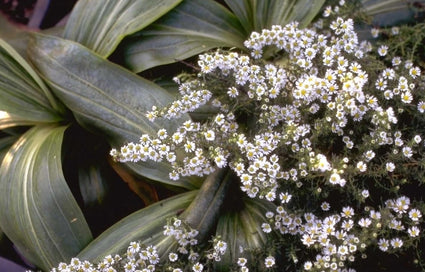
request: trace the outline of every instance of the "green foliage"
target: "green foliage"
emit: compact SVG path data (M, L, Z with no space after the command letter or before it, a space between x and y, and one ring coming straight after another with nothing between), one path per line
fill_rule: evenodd
M11 239L23 255L33 263L46 271L65 259L69 259L79 253L88 243L92 239L90 231L83 215L66 183L62 172L61 157L61 142L66 127L44 126L40 125L29 130L17 140L5 156L1 165L0 176L0 190L2 194L0 201L0 225L5 234Z
M100 161L91 163L91 171L75 168L78 178L64 175L62 161L70 158L63 140L69 126L95 134L100 143L107 142L113 148L138 139L143 133L155 137L160 127L172 131L195 115L205 120L216 113L206 110L189 115L185 113L180 120L163 120L154 123L149 121L146 114L154 106L161 108L174 100L176 94L134 73L183 60L214 48L228 48L240 52L247 51L243 43L252 31L258 31L276 24L283 25L295 20L303 27L309 25L320 11L325 1L265 0L225 0L223 4L210 0L145 0L103 1L79 0L73 10L61 37L38 33L23 32L1 22L0 45L0 229L32 264L45 271L76 256L95 262L100 261L108 254L123 253L131 241L157 245L161 258L176 248L176 240L163 235L164 225L170 217L180 218L199 231L200 247L207 251L211 234L228 242L228 250L218 265L208 264L210 269L227 270L240 258L240 246L250 249L252 260L264 261L264 247L269 246L273 249L273 244L262 230L261 224L269 220L263 214L276 208L269 202L231 197L235 190L235 177L225 173L213 173L206 177L183 177L176 181L171 179L168 174L172 168L167 162L126 163L122 170L131 178L155 185L162 200L130 215L111 226L106 226L107 230L94 240L83 214L89 205L101 205L108 183L127 181L124 174L122 180L110 181L99 172L108 164L107 154L99 154ZM123 67L108 60L115 53L124 58L117 61L127 66ZM85 142L84 136L68 139L74 146ZM223 205L235 205L229 210L223 209ZM409 48L416 43L412 41L402 48ZM79 150L79 156L85 156L86 152ZM220 77L220 84L227 86ZM172 65L163 69L175 69ZM181 149L176 155L182 157ZM123 203L127 199L116 199Z
M305 1L279 0L261 1L251 0L225 1L234 13L231 12L215 1L209 0L186 0L154 24L131 37L124 51L124 55L128 66L134 71L139 72L155 66L172 63L187 58L216 47L236 47L244 51L243 42L252 31L257 31L265 27L269 27L274 24L284 25L289 22L295 20L299 21L301 25L305 26L312 21L324 3L324 0L316 1Z
M52 95L38 75L28 63L9 45L5 41L0 39L0 76L2 79L0 82L0 129L15 126L31 125L42 123L53 123L61 120L61 106Z
M154 1L146 0L132 1L134 0L116 1L101 1L79 0L74 8L68 21L63 35L65 39L73 40L89 48L101 56L106 57L112 53L124 37L137 31L147 26L171 10L183 0L158 0Z

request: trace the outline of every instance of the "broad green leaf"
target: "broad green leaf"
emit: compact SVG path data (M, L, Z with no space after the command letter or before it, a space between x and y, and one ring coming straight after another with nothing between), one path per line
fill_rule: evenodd
M26 61L5 41L0 39L0 129L14 126L31 125L41 123L49 123L56 122L61 120L60 114L61 108L53 96L38 75Z
M262 29L269 28L273 25L285 25L290 22L294 21L298 21L301 27L307 26L319 12L325 1L325 0L312 1L308 0L229 0L225 0L226 3L239 19L242 25L248 33L255 31L261 31Z
M160 128L165 128L169 131L174 131L179 124L179 120L164 120L153 123L148 120L145 115L154 106L162 107L172 102L173 97L157 85L138 76L125 69L102 58L77 43L54 37L36 34L33 38L29 47L29 51L33 62L54 92L73 113L78 122L87 129L103 136L114 146L118 147L129 141L138 142L141 135L146 133L154 136ZM129 167L138 173L150 179L176 186L193 189L199 186L190 179L181 179L177 181L170 180L169 175L171 168L169 164L165 162L156 163L151 162L143 163L127 163Z
M221 262L216 263L215 269L218 271L228 271L228 267L237 262L238 257L244 257L249 259L253 259L251 254L253 254L252 250L264 249L266 245L267 240L275 235L273 232L268 234L264 233L261 227L262 223L268 222L268 220L265 216L266 211L273 211L277 208L273 204L265 200L242 198L232 200L235 201L242 202L237 209L233 208L239 206L235 202L233 207L227 207L227 209L223 211L218 222L216 231L216 235L220 235L224 241L226 241L228 245L227 250ZM241 252L241 248L245 251L246 252Z
M161 256L174 244L173 239L168 239L163 234L163 226L167 223L167 219L176 216L189 206L195 197L198 191L194 190L164 200L156 203L134 213L126 217L112 226L89 244L84 250L79 253L78 257L82 260L88 260L94 262L102 260L104 256L111 254L124 253L131 241L140 241L145 245L157 245Z
M180 3L183 0L122 0L118 1L114 0L79 0L75 6L66 25L64 33L64 38L72 40L82 44L96 52L101 56L106 57L110 55L125 36L142 29L152 23Z
M7 136L5 137L1 137L0 140L0 165L3 158L5 156L9 149L18 138L19 137L13 136Z
M130 40L128 46L125 50L125 56L127 64L132 70L138 72L160 65L172 63L187 58L216 47L243 47L243 42L247 35L240 24L236 17L225 8L216 2L211 0L186 0L164 16L158 21L147 28L134 35Z
M0 227L11 241L16 245L19 250L29 261L42 269L47 270L63 261L67 261L81 251L92 239L91 233L80 209L67 185L62 172L61 157L61 148L63 136L66 127L36 126L27 131L11 148L2 161L0 172Z
M372 21L374 26L390 26L398 24L403 24L410 23L414 22L417 14L422 11L420 7L425 5L425 0L414 1L417 6L416 8L411 1L397 0L363 0L360 1L363 13L364 11L367 16L372 16Z

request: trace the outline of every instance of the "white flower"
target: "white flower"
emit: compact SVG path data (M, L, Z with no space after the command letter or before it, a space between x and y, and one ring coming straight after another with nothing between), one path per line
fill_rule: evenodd
M229 89L227 93L230 97L234 98L238 96L239 95L239 91L236 89L238 88L233 87L229 88Z
M226 158L222 155L219 155L214 158L214 161L217 166L217 167L222 168L225 166L226 166L227 162Z
M173 262L177 261L178 257L178 255L176 253L172 252L170 253L169 254L169 259L172 263Z
M417 106L418 110L420 113L424 113L425 111L425 103L424 101L420 101Z
M369 218L361 218L358 223L361 227L365 227L365 228L369 227L372 222Z
M369 150L365 152L364 155L365 159L368 161L372 160L375 156L375 152L371 151L373 150Z
M394 35L398 35L400 30L399 27L395 26L394 25L391 29L391 34Z
M308 261L304 263L304 270L309 270L313 267L312 262Z
M407 231L410 237L415 237L419 236L420 232L420 230L417 226L413 226L411 227L407 230Z
M409 218L413 221L418 221L422 216L421 212L417 209L413 209L409 211Z
M402 92L401 99L403 103L407 103L408 104L412 102L413 98L413 97L410 91L407 91L403 93Z
M359 171L361 172L365 172L367 170L367 166L363 161L359 161L357 164L357 166L356 166Z
M215 120L214 120L216 124L220 126L224 124L225 120L225 116L222 114L218 114L215 118Z
M198 262L192 266L192 270L195 272L199 272L203 271L203 265L200 263Z
M275 258L271 256L268 256L265 260L264 262L266 267L269 268L274 266L275 262Z
M327 6L324 11L323 14L324 17L329 17L332 12L332 6Z
M416 78L416 77L420 76L421 72L420 68L418 67L412 67L411 69L410 67L409 74L412 78Z
M215 245L214 247L215 251L220 253L223 256L227 249L227 243L221 240L218 240Z
M318 161L316 166L319 171L323 172L331 170L331 166L329 162L327 160L326 156L321 154L318 154L316 157L316 158Z
M283 193L280 193L279 196L280 199L282 204L288 203L291 200L292 196L292 195L287 192Z
M409 158L413 155L412 150L411 148L406 146L407 147L403 147L402 152L405 157Z
M167 138L168 134L167 136L167 131L165 129L162 129L158 130L157 134L159 139L163 140Z
M391 244L393 247L394 248L398 248L402 247L403 243L403 242L400 238L396 237L396 238L391 239Z
M215 132L213 130L209 130L205 132L204 135L206 140L209 141L214 141L215 137Z
M378 49L378 54L381 56L385 56L388 52L388 46L384 45L381 45Z
M270 233L272 230L270 224L266 223L263 223L261 227L262 227L263 232L268 233Z
M340 175L336 173L335 173L331 174L331 175L329 179L329 182L332 184L339 184L341 179Z
M387 163L386 164L386 170L389 172L393 172L395 168L395 167L394 163L390 162L389 162Z
M322 202L321 205L321 209L324 211L328 211L330 208L330 204L327 202Z
M196 145L195 143L191 141L187 141L185 145L184 146L186 152L191 152L195 151Z
M245 258L238 258L237 265L242 267L246 265L247 263L247 259Z
M379 29L375 28L372 28L371 30L371 34L373 38L377 38L379 35Z
M378 241L378 245L380 250L385 252L386 251L388 250L389 246L390 245L388 240L386 239L382 238Z

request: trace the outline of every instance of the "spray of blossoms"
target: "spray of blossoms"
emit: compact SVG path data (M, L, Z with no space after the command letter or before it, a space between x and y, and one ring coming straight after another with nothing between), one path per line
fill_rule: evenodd
M396 252L415 245L421 233L422 211L403 190L403 185L419 183L418 175L423 176L423 134L413 129L424 125L423 116L425 109L424 88L418 83L422 71L410 61L403 61L397 57L386 59L388 48L381 46L374 52L371 43L359 41L352 20L337 17L325 29L321 20L312 28L301 30L296 22L253 33L245 44L251 55L235 52L218 51L199 56L199 74L184 83L178 79L180 98L164 108L153 107L147 115L151 122L158 118L176 119L185 113L192 113L207 106L213 114L201 121L186 120L176 131L158 130L157 135L141 135L140 140L110 151L114 159L121 162L166 161L173 167L169 177L176 180L183 176L207 176L218 169L229 168L238 176L238 188L250 198L265 199L276 204L278 208L265 214L269 220L262 225L264 232L276 231L300 248L309 249L308 253L290 253L297 268L314 271L337 271L348 268L360 257L366 258L366 247L376 247L383 251ZM264 265L271 268L276 260L271 255ZM208 255L214 260L220 257L220 249ZM246 260L242 258L239 267L245 267Z

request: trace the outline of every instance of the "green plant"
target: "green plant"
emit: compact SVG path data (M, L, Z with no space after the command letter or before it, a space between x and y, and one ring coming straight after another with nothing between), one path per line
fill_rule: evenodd
M153 134L142 134L138 140L110 151L115 160L128 163L165 162L170 166L169 179L178 181L194 175L206 178L193 202L183 213L168 220L163 233L168 237L152 243L159 245L156 249L145 238L141 243L132 241L123 259L109 256L98 261L107 268L130 267L136 263L140 269L173 271L192 270L262 270L271 269L329 271L347 271L359 257L366 258L371 249L395 254L415 250L421 242L424 204L420 195L410 189L420 190L423 185L423 114L425 110L421 69L408 61L389 55L387 46L381 45L372 52L373 46L367 42L360 43L354 30L353 20L337 17L327 21L319 20L310 28L300 30L295 22L252 33L244 45L250 50L251 56L236 50L220 50L199 56L197 74L177 77L180 96L165 107L154 105L145 115L151 121L177 120L207 106L210 114L196 121L184 119L176 130L161 127ZM219 219L210 244L204 242L209 230L217 215ZM61 265L58 270L79 267L78 259L77 264ZM325 8L324 15L332 15L336 9ZM423 266L418 254L418 266Z

